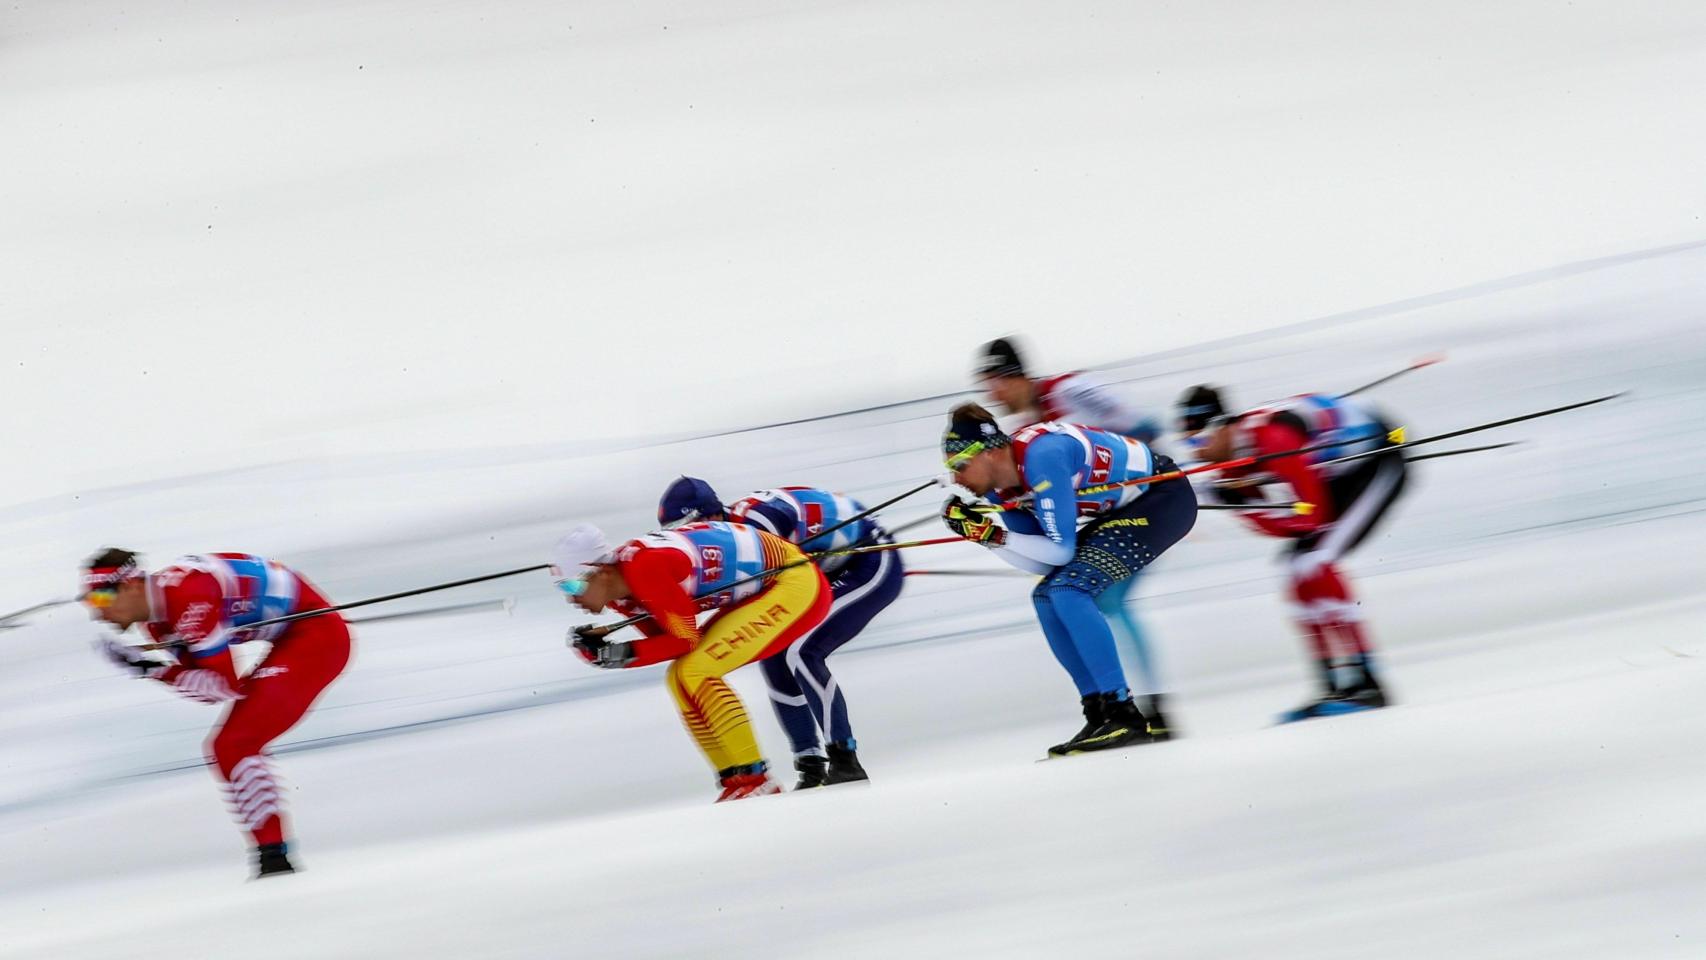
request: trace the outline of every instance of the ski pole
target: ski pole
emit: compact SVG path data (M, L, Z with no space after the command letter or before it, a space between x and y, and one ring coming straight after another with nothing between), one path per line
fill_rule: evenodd
M1216 472L1245 467L1340 446L1356 441L1342 438L1284 451L1239 457L1127 480L1077 489L1075 493L1080 496L1089 496L1129 487L1176 479L1207 472ZM1626 392L1621 392L1464 428L1416 440L1396 442L1375 450L1322 463L1339 463L1466 435L1590 406L1625 396ZM990 505L986 510L996 512L1019 508L1027 497ZM1387 435L1396 441L1404 435L1401 427Z
M905 572L904 576L995 577L999 578L1020 577L1035 580L1038 576L1015 569L1007 569L993 568L986 570L960 569L937 569L909 570Z
M0 629L13 629L20 625L11 624L13 620L18 619L38 611L73 602L65 599L57 599L40 603L21 609L0 616Z
M467 585L548 569L549 564L538 564L504 571L361 600L298 612L257 622L238 628L242 630L253 630L268 626L291 622L311 617L444 590Z
M863 546L858 546L830 551L817 552L807 557L808 562L824 557L863 554L889 551L957 542L962 542L964 538L956 536L945 537ZM801 561L794 561L792 565L798 565Z
M1462 436L1594 405L1625 396L1627 391L1620 392L1544 410L1460 429L1427 437L1397 443L1378 449L1328 460L1318 466L1324 466L1354 461L1389 452Z
M1407 457L1405 462L1414 462L1493 450L1519 445L1521 441L1508 442L1458 449Z
M831 556L841 556L888 551L963 541L963 537L949 537L852 547L837 550L813 552L793 561L763 570L712 591L700 594L692 599L697 600L733 589L748 583ZM650 614L637 614L613 623L598 626L588 631L598 636L605 636L619 629L639 623L650 618Z
M481 601L472 601L422 609L352 618L346 621L351 624L367 624L399 620L437 617L488 609L501 609L507 614L512 613L515 602L514 598L506 598L501 600Z
M1343 399L1391 381L1412 372L1440 362L1445 359L1444 355L1435 353L1419 358L1406 367L1349 390L1336 395L1336 399Z
M940 483L935 477L928 481L874 506L857 513L838 523L814 535L809 539L820 539L868 517L884 509Z
M1198 510L1223 511L1264 511L1285 510L1298 515L1310 515L1315 511L1315 504L1303 501L1286 503L1260 503L1242 504L1198 503Z
M940 513L934 512L927 515L915 518L888 530L889 534L897 534L933 522L939 521Z

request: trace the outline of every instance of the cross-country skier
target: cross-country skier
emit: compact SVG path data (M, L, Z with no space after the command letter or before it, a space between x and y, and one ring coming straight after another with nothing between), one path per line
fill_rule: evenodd
M324 597L302 576L273 561L247 554L219 553L185 557L150 575L142 569L134 552L111 547L85 565L81 598L95 617L124 631L140 622L150 642L166 645L167 657L103 634L97 649L135 676L164 682L192 701L231 705L205 746L209 761L224 786L236 818L254 839L257 878L290 873L283 795L271 769L266 747L300 721L324 689L344 670L352 651L347 623L336 612L252 630L246 627L267 619L330 606ZM247 676L236 673L231 647L253 641L270 642L271 650Z
M1261 534L1290 539L1288 567L1297 625L1312 652L1321 687L1320 697L1282 716L1288 721L1382 707L1388 702L1374 667L1369 639L1346 578L1336 564L1367 537L1402 493L1407 476L1404 454L1394 451L1344 463L1330 461L1391 446L1391 428L1374 412L1350 400L1310 393L1229 416L1220 391L1201 384L1186 391L1179 401L1179 430L1192 440L1205 462L1276 453L1338 440L1326 449L1221 472L1211 488L1221 501L1238 504L1303 501L1315 506L1308 515L1289 510L1239 512L1239 518Z
M687 728L716 771L721 788L718 802L778 793L781 789L769 776L741 700L722 678L740 666L780 653L820 624L830 610L830 591L821 571L788 541L746 525L722 522L699 522L646 534L611 551L598 528L581 525L560 540L553 553L552 572L561 590L580 608L596 615L608 606L623 614L648 617L636 625L643 637L629 641L609 641L607 628L585 626L574 629L574 649L593 666L609 669L634 668L671 660L666 680ZM717 611L702 627L695 623L698 612Z
M1151 742L1147 721L1128 691L1109 625L1095 602L1099 595L1122 584L1190 531L1198 512L1194 494L1187 482L1167 481L1092 492L1080 488L1135 479L1172 469L1172 460L1155 454L1140 441L1104 430L1056 422L1032 425L1010 436L1001 431L992 415L976 404L955 407L942 441L945 463L961 486L994 502L1026 497L1023 507L1002 513L1006 526L957 496L944 506L943 520L954 533L990 548L1014 566L1044 576L1033 592L1033 602L1052 651L1078 688L1087 725L1074 737L1049 749L1051 756ZM1089 521L1081 530L1076 525L1081 516Z
M1028 372L1013 338L999 338L984 345L977 359L975 371L980 384L990 399L1020 420L1020 426L1038 422L1059 421L1092 426L1138 439L1146 444L1153 444L1161 432L1161 422L1157 418L1139 413L1093 376L1079 370L1049 377L1032 378Z
M1028 373L1015 340L1000 337L984 345L976 360L976 377L989 399L1012 415L1011 431L1034 423L1054 421L1090 426L1133 437L1153 448L1162 427L1156 418L1140 414L1091 375L1079 372L1033 379ZM1135 595L1140 574L1135 573L1122 586L1102 592L1096 603L1111 623L1129 679L1142 697L1142 707L1158 740L1172 737L1166 714L1166 693L1147 634L1129 602Z
M905 569L896 550L850 556L829 556L818 562L832 593L831 609L822 623L788 647L784 653L761 661L775 713L790 741L799 778L795 790L869 779L861 764L845 698L827 663L828 656L861 632L873 617L897 599L904 581ZM666 526L686 518L747 524L783 538L808 553L892 541L874 520L866 518L841 526L847 519L865 511L863 505L842 495L812 487L790 486L755 492L725 508L710 485L700 478L680 477L665 490L658 507L658 521ZM825 538L820 532L838 527Z

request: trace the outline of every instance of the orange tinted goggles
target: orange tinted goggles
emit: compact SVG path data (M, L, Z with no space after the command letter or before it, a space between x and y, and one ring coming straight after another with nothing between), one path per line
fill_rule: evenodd
M120 586L126 579L140 575L138 570L133 564L120 568L99 568L86 571L83 577L83 592L79 598L84 604L97 609L101 609L111 606L115 601Z

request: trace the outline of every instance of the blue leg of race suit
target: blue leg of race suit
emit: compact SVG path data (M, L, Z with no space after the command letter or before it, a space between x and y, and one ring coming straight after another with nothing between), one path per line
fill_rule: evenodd
M770 697L775 714L789 741L793 753L798 756L810 753L822 753L816 718L807 704L805 695L788 665L784 654L776 654L760 662L760 666L770 690Z
M1052 601L1052 595L1044 596L1040 585L1033 593L1033 601L1036 612L1052 653L1070 676L1081 697L1098 692L1095 678L1080 656L1075 642L1069 629L1056 613Z
M860 633L873 617L897 598L904 582L904 567L896 551L857 555L831 577L832 606L824 622L785 651L764 661L765 674L770 683L775 709L796 754L818 751L820 730L827 741L854 749L856 745L844 696L826 661L830 654Z
M1121 583L1117 583L1098 596L1097 605L1111 626L1120 658L1125 670L1129 685L1134 691L1145 694L1153 694L1162 692L1146 633L1128 601L1129 596L1135 592L1141 571Z
M1122 602L1130 581L1159 555L1193 528L1197 512L1194 494L1187 483L1167 482L1151 485L1141 498L1082 531L1073 560L1049 573L1033 592L1035 606L1057 660L1071 673L1081 695L1125 692L1126 685L1111 629L1096 600L1109 593Z

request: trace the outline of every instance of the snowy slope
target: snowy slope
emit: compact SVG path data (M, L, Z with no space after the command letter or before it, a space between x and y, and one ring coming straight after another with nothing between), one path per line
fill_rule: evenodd
M111 677L81 649L75 610L17 636L19 667L6 677L8 804L0 819L0 856L28 868L0 878L0 923L16 956L168 956L192 916L199 938L273 956L793 955L802 941L826 955L1048 955L1133 941L1156 956L1363 956L1373 947L1393 955L1694 957L1702 946L1700 768L1706 567L1702 424L1706 250L1694 249L1190 351L1109 371L1135 395L1217 369L1256 383L1319 383L1318 349L1345 343L1335 380L1374 374L1362 338L1380 335L1397 358L1433 345L1452 359L1380 391L1382 403L1425 432L1633 384L1635 396L1569 420L1514 429L1525 447L1426 466L1397 521L1352 563L1403 705L1379 715L1274 729L1269 718L1301 695L1305 682L1262 543L1211 517L1152 579L1147 613L1179 692L1183 741L1111 757L1033 765L1041 748L1075 725L1072 691L1027 619L1023 580L920 579L869 635L837 659L876 783L871 788L709 807L709 775L674 719L656 673L594 675L560 648L567 613L535 579L460 595L519 597L513 616L493 612L365 627L357 666L297 732L281 764L294 784L306 874L257 889L235 884L241 848L193 751L207 713ZM722 462L717 450L769 451L774 476L870 478L870 490L897 488L928 455L941 403L849 417L829 429L859 462L788 442L802 427L683 445L671 452L739 488L751 461ZM504 539L541 541L564 520L518 497ZM264 901L294 933L287 941L249 943L249 916ZM194 486L135 493L145 512L183 511ZM617 459L636 502L670 473ZM989 566L973 549L913 556L922 568ZM330 548L307 567L361 584ZM764 709L757 676L736 677L748 704ZM1614 354L1604 326L1560 318L1620 317ZM548 461L503 468L538 478L561 466ZM165 904L129 895L144 888L177 891ZM892 453L859 432L880 421ZM499 562L496 552L467 552L470 569ZM106 904L100 923L75 922L91 903ZM782 741L767 715L760 735L773 752ZM439 543L472 542L446 522Z
M823 483L873 501L935 473L935 440L972 343L1007 328L1046 338L1044 362L1089 364L1152 410L1198 380L1228 384L1239 401L1361 383L1431 350L1450 359L1371 395L1415 436L1627 388L1629 398L1499 435L1523 447L1424 465L1395 519L1350 564L1402 705L1376 715L1272 729L1306 684L1266 543L1212 516L1146 581L1144 610L1178 694L1180 742L1062 763L1030 762L1077 723L1074 695L1031 622L1023 578L923 577L838 661L874 785L712 807L710 778L653 672L598 674L561 647L573 618L538 575L443 594L444 601L513 600L502 608L360 626L356 664L282 747L306 872L278 883L241 884L243 847L198 756L212 713L117 676L88 651L83 613L62 607L0 637L0 957L1052 956L1117 950L1159 957L1697 957L1706 954L1701 691L1706 688L1706 246L1702 223L1702 15L1696 4L1190 4L561 4L33 5L10 10L0 80L5 182L7 288L0 309L20 365L0 383L15 459L0 497L4 610L67 591L74 562L102 542L173 553L235 548L278 555L343 600L534 562L566 524L592 519L618 535L644 529L657 491L680 471L707 476L725 495L782 482ZM744 327L801 356L854 316L867 335L780 375L688 366L688 354ZM99 430L122 412L223 394L248 398L181 437L128 437ZM999 570L974 547L911 552L916 568ZM757 675L735 676L773 760L782 748ZM611 420L614 377L639 368L660 393ZM208 339L217 315L244 321L231 341ZM934 512L924 496L887 514L896 522ZM857 412L746 431L741 426L858 408Z

